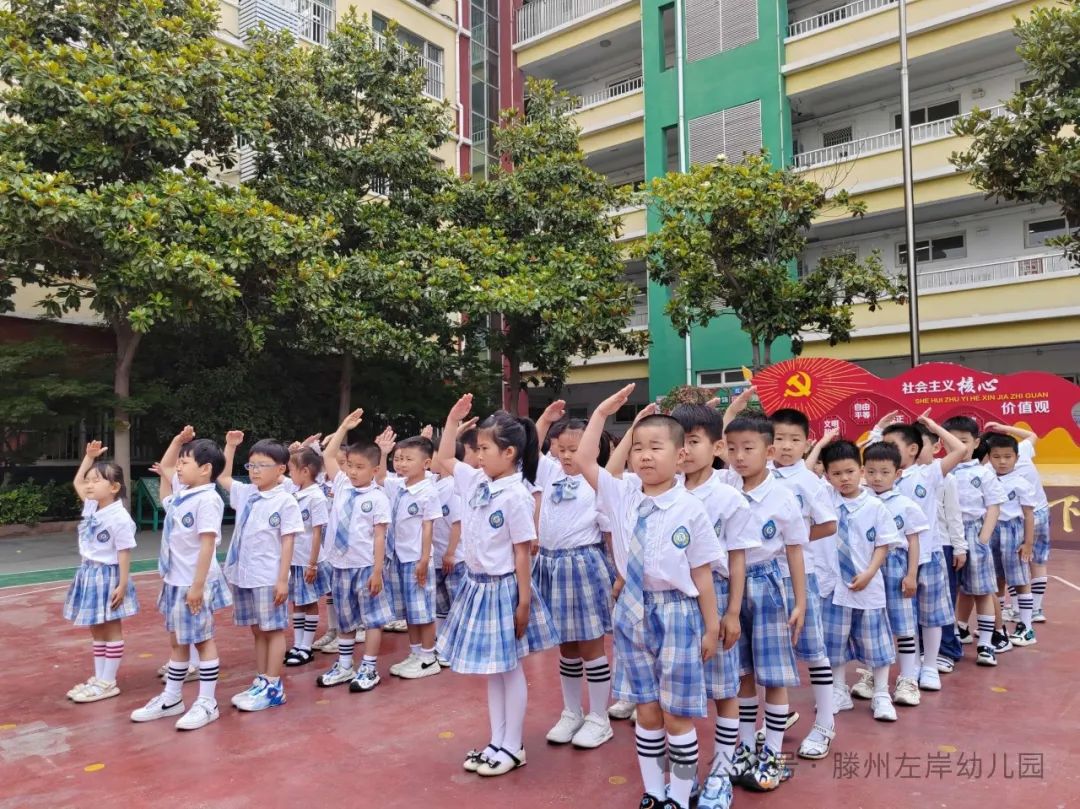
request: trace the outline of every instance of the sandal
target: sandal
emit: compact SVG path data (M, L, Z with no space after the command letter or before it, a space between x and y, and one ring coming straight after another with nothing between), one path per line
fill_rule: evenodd
M105 682L96 678L83 689L71 697L74 702L81 703L87 703L94 702L118 696L120 692L116 682Z
M826 728L815 722L812 728L811 732L803 741L798 750L799 757L811 760L820 760L828 756L832 741L835 736L835 729ZM820 740L811 738L815 732L824 738Z
M504 748L500 748L500 752L504 753L509 757L510 761L499 761L495 762L487 761L477 770L477 774L487 777L492 777L504 775L525 765L526 761L525 751L523 747L516 756Z
M496 748L488 745L479 750L474 749L469 751L463 764L464 769L469 772L477 772L482 765L489 764L486 751L491 750L498 752Z
M283 664L288 667L293 667L305 665L313 661L314 657L310 650L294 648L289 651L286 656Z
M77 684L68 691L66 695L68 699L74 699L75 695L82 692L84 690L92 683L95 678L91 676L88 680Z

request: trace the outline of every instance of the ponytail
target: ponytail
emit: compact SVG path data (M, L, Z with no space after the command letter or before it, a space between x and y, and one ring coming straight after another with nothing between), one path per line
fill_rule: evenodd
M539 459L539 441L535 424L531 419L514 417L507 412L500 410L486 418L479 426L479 430L490 431L494 443L501 449L513 448L515 452L515 457L525 479L531 483L535 483Z
M517 419L525 434L525 444L520 455L523 477L531 483L535 483L538 469L539 457L539 444L538 433L534 422L525 416Z

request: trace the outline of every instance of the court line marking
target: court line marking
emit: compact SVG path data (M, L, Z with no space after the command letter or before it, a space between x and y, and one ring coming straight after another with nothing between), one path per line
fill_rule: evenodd
M1080 586L1072 582L1060 577L1056 575L1051 574L1049 577L1079 592L1080 592Z
M70 586L70 581L66 583L51 587L26 590L19 593L10 593L0 595L0 601L59 590L66 589ZM143 571L132 573L128 576L131 578L150 575L157 575L157 570L152 571ZM1 588L0 590L7 590L17 588L36 587L36 585L16 584ZM52 582L42 582L42 584L49 584Z

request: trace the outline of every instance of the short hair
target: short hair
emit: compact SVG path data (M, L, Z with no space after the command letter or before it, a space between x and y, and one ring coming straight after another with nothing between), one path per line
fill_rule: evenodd
M477 451L478 445L478 430L474 427L460 435L458 440L461 444L474 452Z
M583 432L587 427L587 421L580 419L566 418L557 422L550 427L545 444L548 445L560 437L564 432ZM610 457L612 446L616 443L608 432L604 431L600 435L597 463L605 467ZM545 449L544 454L549 450Z
M362 457L366 460L373 466L377 466L381 464L382 460L382 453L378 446L373 443L365 442L350 445L345 448L346 458L355 455Z
M1009 449L1018 454L1019 450L1019 445L1016 439L1012 436L1007 434L996 432L990 432L983 435L982 442L986 446L987 455L991 449Z
M774 429L773 424L769 419L751 415L749 416L740 416L734 419L724 430L725 437L735 433L744 433L748 432L761 434L768 446L774 442Z
M213 440L205 438L199 438L185 444L180 448L179 457L191 457L197 466L210 464L211 468L210 482L215 482L225 467L225 459L223 451Z
M908 424L891 424L883 430L883 435L898 435L905 445L915 445L921 447L923 442L922 435L918 429L912 425Z
M126 484L123 469L118 463L100 461L93 464L89 471L96 471L99 476L110 483L119 485L119 490L116 496L118 500L125 500L127 496Z
M873 461L885 461L892 462L896 468L900 468L902 464L902 458L899 450L893 443L881 441L873 443L867 446L863 451L863 464Z
M434 445L431 439L419 435L406 438L398 442L393 449L395 453L400 450L415 449L419 450L424 456L430 459L434 456Z
M645 428L657 427L666 429L670 438L675 445L679 448L683 447L685 440L685 433L683 428L679 421L670 416L657 413L646 417L642 419L634 426L634 430Z
M301 469L309 469L313 478L317 477L323 470L324 466L322 456L309 446L305 446L292 453L290 457L290 463Z
M459 462L463 462L465 458L465 444L460 440L455 440L455 460Z
M831 443L824 448L821 454L822 463L827 471L830 465L841 461L852 460L858 465L862 466L862 459L860 451L856 444L850 441L844 440L840 440ZM898 451L895 452L899 455Z
M287 465L290 456L287 447L283 444L277 441L270 439L262 439L254 444L249 451L249 457L255 455L263 455L269 458L277 464L283 465Z
M697 404L680 404L672 411L671 415L682 427L685 434L689 434L699 429L703 431L710 441L717 441L723 438L723 422L721 414L714 408Z
M941 426L947 431L963 433L977 438L981 434L977 423L975 419L969 416L955 416L946 420Z
M941 439L922 422L916 422L912 425L916 430L920 437L922 446L932 445Z
M773 425L782 425L792 426L800 428L806 437L809 437L810 427L810 423L808 417L801 411L791 408L783 408L774 412L769 418Z

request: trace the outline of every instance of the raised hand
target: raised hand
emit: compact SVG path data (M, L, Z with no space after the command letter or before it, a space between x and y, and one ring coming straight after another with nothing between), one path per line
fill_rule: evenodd
M95 460L104 454L108 451L108 447L102 445L102 442L98 440L88 442L86 446L85 451L86 457Z
M360 425L362 421L364 412L362 408L358 408L350 413L343 421L342 424L347 431L354 429Z
M449 419L457 421L463 421L469 414L472 408L473 398L473 394L467 392L453 405L448 415Z
M626 403L636 386L634 382L625 386L614 394L606 399L598 405L595 412L607 417L614 415Z
M243 443L245 435L243 431L237 430L231 430L226 433L225 441L227 446L237 447Z

